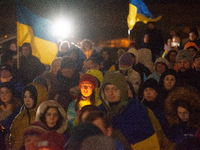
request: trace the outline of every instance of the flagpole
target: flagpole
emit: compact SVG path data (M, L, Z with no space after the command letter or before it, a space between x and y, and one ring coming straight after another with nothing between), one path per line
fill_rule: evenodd
M128 29L128 38L129 46L131 41L130 36L130 31L132 30Z

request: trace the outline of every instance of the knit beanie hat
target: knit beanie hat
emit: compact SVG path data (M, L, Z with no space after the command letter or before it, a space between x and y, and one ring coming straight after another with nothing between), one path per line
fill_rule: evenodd
M42 150L46 148L46 149L51 150L62 150L64 149L65 139L63 134L58 133L55 131L49 131L48 133L44 134L41 136L41 140L38 144L38 150Z
M70 69L75 68L75 63L73 59L68 56L65 56L61 61L61 69L67 68Z
M40 136L48 132L49 131L47 126L41 122L39 121L35 121L37 122L34 122L30 124L28 125L30 126L27 126L24 132L24 138L29 135L36 135Z
M153 88L158 94L159 92L159 87L158 83L155 79L151 78L147 80L146 80L143 85L143 91L147 88Z
M178 62L180 60L184 59L191 63L192 63L192 57L189 50L180 50L177 55L176 58L176 62Z
M81 85L83 82L86 83L90 83L92 86L94 90L98 85L98 81L97 80L93 75L89 74L85 74L83 75L82 75L79 81L79 87L81 90Z
M164 78L168 75L173 75L175 78L176 80L176 84L178 80L177 72L173 69L167 69L167 70L163 72L160 78L159 83L160 86L163 86L164 82L163 84L164 81Z
M132 57L130 53L127 52L125 53L121 56L119 60L119 64L121 64L131 66L132 64Z
M195 59L200 57L200 51L196 52L196 54L194 56L194 62L195 60Z
M156 66L156 64L159 63L164 63L168 68L170 65L169 61L165 58L160 57L156 59L154 63L155 68Z

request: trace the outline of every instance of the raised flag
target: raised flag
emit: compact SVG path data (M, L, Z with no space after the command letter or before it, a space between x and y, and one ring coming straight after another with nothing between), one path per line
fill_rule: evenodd
M150 12L145 4L142 0L130 0L129 7L129 14L127 20L128 26L130 31L134 27L135 23L141 21L146 24L148 22L153 22L157 21L161 19L161 16L157 17L158 18L153 18L153 16Z
M56 42L51 32L52 30L52 22L49 20L38 16L30 11L29 9L17 2L17 45L21 47L23 43L28 42L31 44L32 48L32 54L40 59L41 62L45 64L49 64L49 66L54 58L55 60L58 50L58 48Z

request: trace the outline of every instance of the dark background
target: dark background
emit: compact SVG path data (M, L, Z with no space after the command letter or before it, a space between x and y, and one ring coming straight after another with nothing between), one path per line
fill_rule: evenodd
M64 16L71 19L74 23L75 31L74 36L78 39L88 38L95 42L110 40L114 39L127 38L127 29L128 31L127 22L128 8L129 0L47 0L21 0L20 2L27 7L34 13L40 16L46 18L53 20L59 16ZM144 0L151 13L156 16L162 15L162 19L157 22L157 28L161 30L164 37L166 36L172 26L179 30L180 34L183 38L188 36L188 32L189 26L194 25L200 27L200 0ZM0 37L11 34L16 34L16 1L0 0ZM131 32L131 39L139 38L142 32L146 29L146 25L142 23L137 23L134 28Z

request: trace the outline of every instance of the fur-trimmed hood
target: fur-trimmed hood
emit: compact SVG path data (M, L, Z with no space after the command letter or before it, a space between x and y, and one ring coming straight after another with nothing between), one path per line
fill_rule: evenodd
M170 127L178 125L180 122L180 120L177 113L177 101L181 100L187 102L185 103L189 104L190 112L190 118L189 122L190 126L195 127L199 127L200 123L200 96L195 90L195 89L188 87L177 87L179 88L175 88L168 96L165 103L165 115L167 120Z
M58 110L63 118L63 123L62 121L60 128L56 131L59 133L65 133L63 132L67 129L68 121L67 114L64 109L60 104L53 100L49 100L42 102L38 108L36 113L36 117L35 121L41 121L40 119L43 115L47 108L48 107L57 107L58 109Z

